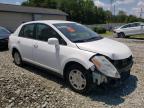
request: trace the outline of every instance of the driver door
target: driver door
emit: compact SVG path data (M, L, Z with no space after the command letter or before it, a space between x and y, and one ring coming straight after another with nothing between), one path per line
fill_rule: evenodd
M59 37L60 37L56 31L49 26L45 24L37 24L36 27L36 34L37 40L35 44L35 46L37 46L34 51L35 52L34 54L34 58L35 62L43 67L47 68L54 71L59 72L60 68L60 58L59 49L56 48L55 45L49 45L48 43L48 39L51 38L55 38L59 39Z

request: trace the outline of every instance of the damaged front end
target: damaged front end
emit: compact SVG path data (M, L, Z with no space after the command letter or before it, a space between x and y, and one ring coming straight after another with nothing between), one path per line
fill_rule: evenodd
M129 57L129 58L122 60L113 60L109 59L106 57L99 55L101 56L99 56L96 55L91 58L90 57L90 61L94 64L90 69L92 72L93 78L93 82L97 84L98 85L100 85L104 83L112 83L112 84L116 81L120 81L122 78L122 80L128 78L130 75L130 71L132 67L133 63L132 56Z

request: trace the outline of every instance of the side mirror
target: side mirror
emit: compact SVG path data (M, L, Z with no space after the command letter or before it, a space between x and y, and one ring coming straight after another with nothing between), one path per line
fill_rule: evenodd
M57 38L49 38L48 40L48 44L53 45L59 45L59 42Z

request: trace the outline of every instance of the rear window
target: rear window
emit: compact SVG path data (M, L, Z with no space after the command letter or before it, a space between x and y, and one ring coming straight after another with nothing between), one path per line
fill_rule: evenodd
M11 33L9 31L5 29L0 27L0 36L6 35Z
M34 33L34 29L35 25L33 24L26 24L28 25L24 25L21 30L19 34L20 37L31 38L31 39L35 38Z

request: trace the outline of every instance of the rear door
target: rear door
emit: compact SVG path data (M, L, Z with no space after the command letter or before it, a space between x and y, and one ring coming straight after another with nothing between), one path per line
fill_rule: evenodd
M36 38L35 33L35 24L26 24L28 25L24 25L21 30L19 34L18 41L17 39L17 43L19 47L19 48L22 58L26 60L27 61L33 61L33 53L34 45L33 47Z
M133 23L132 25L131 23L130 31L131 29L131 33L129 34L133 35L137 34L141 34L142 30L141 25L140 27L140 23Z

